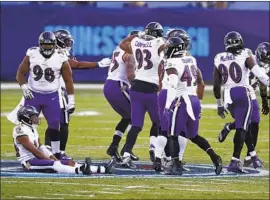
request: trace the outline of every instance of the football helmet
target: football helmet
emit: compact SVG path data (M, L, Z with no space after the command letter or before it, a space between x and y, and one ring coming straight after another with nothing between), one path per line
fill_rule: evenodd
M56 38L53 32L48 31L44 31L46 32L41 33L39 37L39 41L40 53L46 58L50 58L53 54L56 48Z
M17 114L17 118L19 122L26 124L32 126L30 125L38 124L40 123L39 114L35 107L28 105L24 105L26 106L22 106L18 111Z
M73 37L69 31L62 29L55 31L54 33L56 37L57 43L58 48L64 48L68 50L69 52L72 48L74 43L74 41Z
M186 52L187 49L185 43L181 38L177 37L170 37L166 42L166 46L167 46L164 52L165 56L167 59L170 58L177 56L183 56Z
M235 31L233 31L228 33L227 33L225 37L224 36L224 40L225 50L228 52L234 53L232 54L239 53L244 47L244 43L241 35L239 35L241 34Z
M148 35L156 38L164 36L163 35L163 28L160 23L156 22L150 22L145 28L145 35Z
M260 43L255 51L256 59L258 63L262 66L267 66L265 65L270 64L270 44L267 42L262 42L264 43Z
M182 29L173 29L169 31L166 36L167 38L168 39L172 37L179 37L184 41L188 51L189 50L191 49L191 40L189 35Z

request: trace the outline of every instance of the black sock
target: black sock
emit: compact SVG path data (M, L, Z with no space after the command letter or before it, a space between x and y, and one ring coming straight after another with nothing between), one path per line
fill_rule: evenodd
M171 156L170 151L170 149L169 140L167 136L167 141L166 145L164 149L166 157L170 157Z
M68 140L69 128L69 124L63 123L61 123L60 126L60 149L61 151L65 151L67 142Z
M250 124L252 139L254 147L256 147L257 142L258 138L259 127L259 123L252 123Z
M208 154L213 162L214 162L217 157L217 155L212 148L209 143L206 139L198 135L191 140L191 141L196 144Z
M231 130L235 130L235 122L233 122L229 124L229 129Z
M49 128L47 128L45 132L45 145L51 146L51 141Z
M180 148L178 140L178 136L170 136L169 139L169 144L170 154L172 158L173 159L178 158L179 160L179 154Z
M159 133L159 129L160 130L156 123L153 123L151 128L150 131L150 137L153 136L157 137Z
M243 146L245 140L245 136L247 131L246 131L243 129L236 129L236 132L234 138L234 146L233 157L240 159L240 157Z
M140 127L132 126L130 130L127 135L126 142L124 146L124 152L126 152L131 153L134 146L136 142L138 135L141 130L141 128Z
M115 131L121 131L119 132L123 133L125 132L127 128L130 123L130 119L124 119L122 118L120 122L117 125L115 129ZM114 134L113 139L111 145L112 146L118 146L120 142L122 137L118 135Z

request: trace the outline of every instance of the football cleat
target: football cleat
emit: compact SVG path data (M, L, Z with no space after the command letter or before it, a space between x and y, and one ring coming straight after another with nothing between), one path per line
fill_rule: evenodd
M153 165L153 169L157 172L161 172L162 170L162 163L160 158L156 157L154 162Z
M115 166L117 162L117 158L113 156L112 157L108 163L106 164L105 169L105 173L111 174L113 172L114 166Z
M259 158L256 154L255 156L251 157L252 162L253 166L255 169L258 168L262 168L263 166L263 161L260 159Z
M73 158L64 153L60 153L60 157L59 155L60 160L73 160Z
M181 176L182 174L182 164L179 160L173 159L172 162L173 162L172 167L170 173L170 175L177 175Z
M215 171L216 175L219 175L222 171L223 166L222 165L222 160L220 156L217 156L216 160L214 162L215 167Z
M130 157L132 161L138 161L139 159L138 155L137 157L133 152L130 152ZM120 153L121 155L122 157L124 153L124 147L123 147Z
M221 144L224 140L225 141L226 138L230 132L227 127L229 127L230 123L226 123L224 126L223 130L221 130L221 132L219 134L218 139Z
M90 157L86 157L85 159L85 163L80 167L80 169L84 175L91 175L92 174L90 166L91 164L91 158Z
M122 161L121 157L118 152L118 145L110 145L106 152L107 152L108 155L112 157L116 157L115 158L117 162L121 162Z
M244 160L243 167L248 167L253 163L251 157L248 159L245 158Z
M231 161L227 169L229 172L241 173L245 173L244 172L242 165L240 161L232 160Z
M125 168L136 168L136 166L132 161L131 156L125 156L127 157L123 157L121 166Z

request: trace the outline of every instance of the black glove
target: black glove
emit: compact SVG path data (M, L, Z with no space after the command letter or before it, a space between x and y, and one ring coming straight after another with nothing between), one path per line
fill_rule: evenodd
M225 113L227 113L228 115L228 113L224 106L218 106L218 115L222 118L224 119L225 117Z
M269 112L270 111L268 101L269 97L265 97L267 96L263 97L262 98L262 110L261 110L263 115L267 115Z

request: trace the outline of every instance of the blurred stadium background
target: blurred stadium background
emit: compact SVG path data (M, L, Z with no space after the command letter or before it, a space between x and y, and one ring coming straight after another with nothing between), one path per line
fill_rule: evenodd
M241 32L246 47L254 51L258 44L264 41L269 41L269 2L132 2L1 2L1 151L1 160L16 160L11 134L13 126L4 116L16 107L22 96L18 84L11 84L16 86L17 90L9 90L10 86L2 83L15 82L16 71L28 48L38 45L38 35L45 30L69 29L75 40L74 52L77 60L98 61L104 57L110 57L115 46L133 29L143 29L146 24L151 21L158 21L163 25L165 34L168 28L179 27L185 29L192 38L192 53L195 57L207 83L212 84L213 59L217 52L224 51L223 38L226 33L233 30ZM180 199L269 199L269 177L244 177L231 175L233 177L199 178L195 176L191 178L167 179L150 179L134 177L127 178L97 179L51 178L42 179L32 178L1 177L1 199L62 199L66 198L75 199L114 199ZM72 116L69 139L67 147L67 153L77 160L89 155L95 160L104 160L109 158L106 154L106 149L110 143L114 128L120 118L110 107L106 101L101 90L102 85L95 86L99 90L90 89L87 85L84 90L76 90L76 111ZM226 166L230 160L233 146L233 132L224 143L218 143L217 136L224 123L232 120L228 115L224 121L216 115L215 100L211 91L207 91L203 101L204 107L200 124L200 134L207 138L213 147L221 156ZM269 116L262 116L257 151L259 155L265 162L265 168L269 170ZM74 83L103 83L107 75L107 69L95 69L93 70L73 70ZM144 128L138 138L134 151L143 160L148 161L150 120L147 114ZM206 154L189 141L184 158L189 164L211 164ZM47 123L43 120L38 130L43 141ZM246 147L243 148L242 159L246 153ZM121 144L125 141L126 133Z
M216 53L224 50L223 41L224 35L228 32L233 30L238 31L242 34L246 48L250 48L254 51L257 45L263 41L269 41L269 2L90 2L53 2L1 2L1 81L15 81L16 70L19 64L26 52L27 48L37 45L39 35L42 31L47 30L67 29L71 32L75 39L74 53L78 60L97 61L104 57L110 57L113 50L118 43L133 29L143 30L144 26L151 21L158 21L163 25L165 34L168 28L179 27L185 29L192 38L192 48L191 53L198 59L198 63L203 73L205 80L210 84L212 78L213 60ZM107 69L98 69L94 70L74 70L74 80L76 83L81 82L102 82L106 79Z

